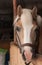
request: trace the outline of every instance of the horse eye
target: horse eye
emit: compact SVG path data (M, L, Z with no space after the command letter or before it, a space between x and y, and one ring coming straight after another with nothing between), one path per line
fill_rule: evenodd
M17 26L16 29L16 30L20 32L21 28Z

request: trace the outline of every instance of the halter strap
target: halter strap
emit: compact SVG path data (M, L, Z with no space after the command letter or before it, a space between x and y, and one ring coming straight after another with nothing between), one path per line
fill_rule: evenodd
M34 44L26 43L21 45L22 47L27 46L33 47L33 45Z

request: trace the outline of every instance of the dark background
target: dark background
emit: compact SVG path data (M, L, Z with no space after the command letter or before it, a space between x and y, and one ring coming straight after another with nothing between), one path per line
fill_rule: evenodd
M12 27L13 19L13 1L11 0L0 0L0 40L13 40L13 25Z

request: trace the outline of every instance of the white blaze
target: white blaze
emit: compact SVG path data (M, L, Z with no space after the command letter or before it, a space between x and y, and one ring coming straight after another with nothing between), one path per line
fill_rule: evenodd
M24 30L24 43L32 43L30 38L31 28L32 27L26 27Z
M21 20L24 30L24 39L23 43L32 43L30 38L30 34L32 26L32 16L30 11L29 10L25 10L24 8L23 12L24 12L21 16Z

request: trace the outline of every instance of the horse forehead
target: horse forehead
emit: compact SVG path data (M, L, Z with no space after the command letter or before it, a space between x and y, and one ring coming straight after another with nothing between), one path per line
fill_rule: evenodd
M32 11L29 9L22 9L22 14L26 14L24 15L29 14L30 15Z
M22 24L24 27L31 26L32 22L32 19L31 10L25 9L23 9L23 14L21 16L21 20Z

